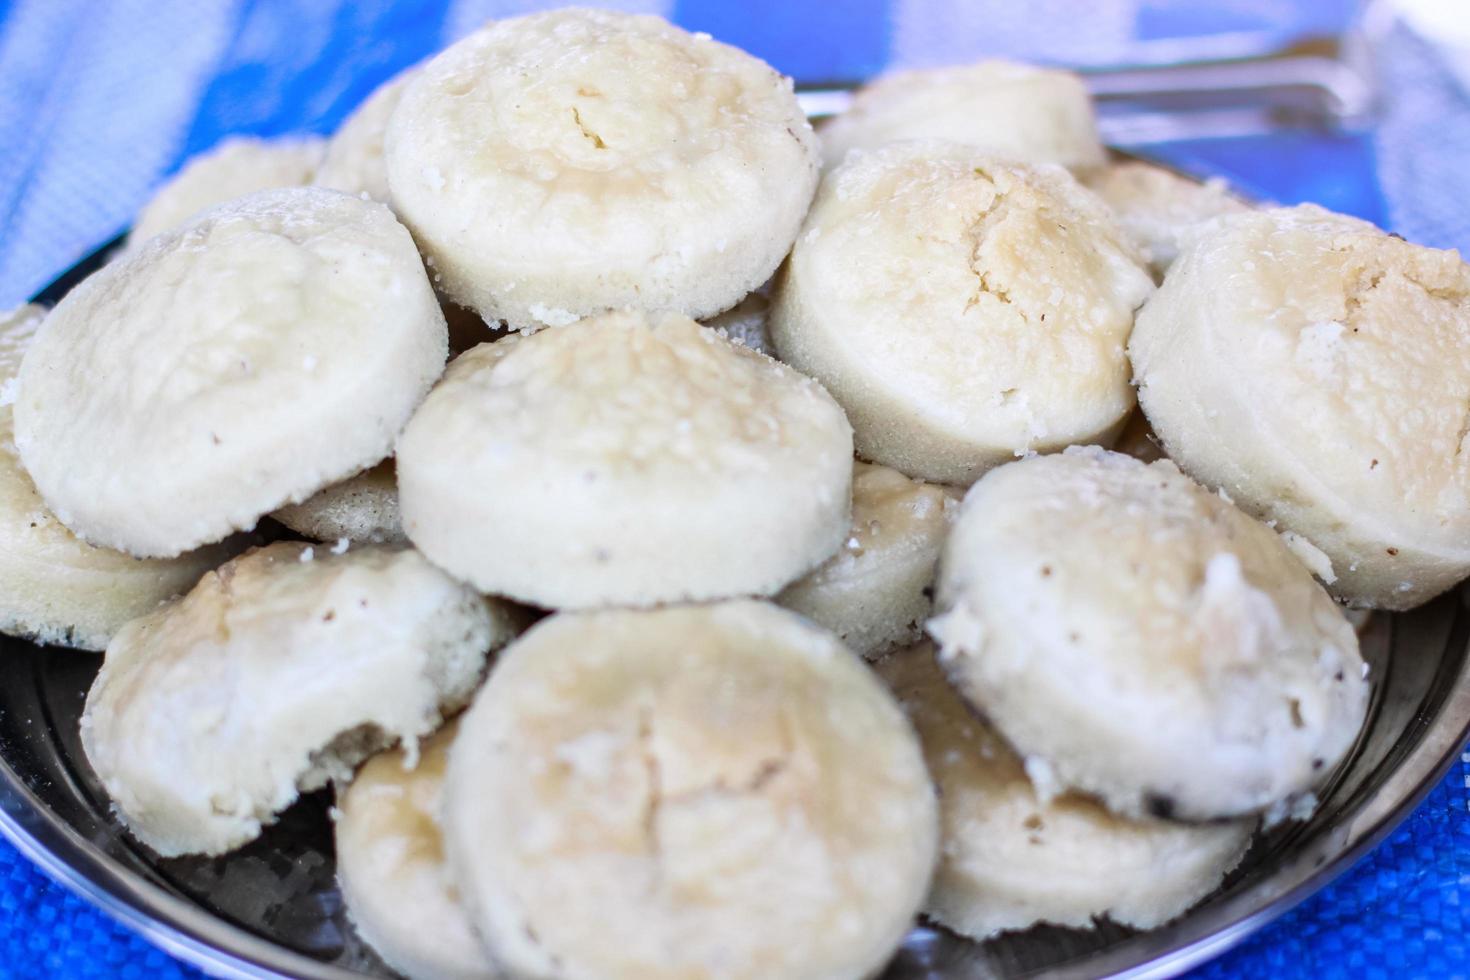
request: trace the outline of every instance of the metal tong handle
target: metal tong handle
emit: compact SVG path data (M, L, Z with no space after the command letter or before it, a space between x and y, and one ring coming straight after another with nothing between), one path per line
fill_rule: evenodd
M1300 44L1263 56L1169 64L1082 70L1082 76L1097 103L1100 133L1105 143L1117 146L1135 146L1197 138L1254 135L1303 130L1348 131L1363 128L1370 120L1376 99L1370 73L1356 56L1351 40L1328 39ZM810 117L817 118L841 112L851 104L856 82L797 87L799 100Z

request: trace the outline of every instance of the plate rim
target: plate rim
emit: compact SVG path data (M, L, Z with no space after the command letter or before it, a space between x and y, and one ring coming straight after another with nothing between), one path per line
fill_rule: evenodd
M44 874L158 948L212 976L242 980L361 980L362 975L312 958L255 935L184 900L131 871L83 837L36 796L4 756L0 754L0 833ZM1468 654L1417 742L1381 786L1344 817L1350 832L1365 815L1370 821L1352 843L1319 866L1302 871L1284 891L1253 910L1234 915L1230 908L1196 910L1162 928L1186 932L1179 944L1143 960L1124 948L1047 972L1054 977L1170 978L1223 954L1330 885L1400 826L1447 774L1470 737L1470 658ZM1463 607L1455 615L1463 621L1470 612L1469 583L1448 594ZM1307 855L1300 854L1282 870L1299 866ZM1249 891L1235 897L1242 903L1250 897ZM1375 805L1391 797L1392 805Z

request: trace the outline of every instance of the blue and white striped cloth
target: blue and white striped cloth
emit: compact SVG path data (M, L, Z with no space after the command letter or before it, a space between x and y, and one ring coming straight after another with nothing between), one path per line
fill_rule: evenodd
M560 5L552 0L0 0L0 309L19 303L125 225L154 187L184 160L231 133L329 132L379 82L492 17ZM604 5L656 13L745 48L802 81L833 81L866 78L888 67L958 62L989 54L1094 67L1158 60L1184 44L1229 49L1340 31L1359 4L1354 0L880 0L621 0ZM1386 99L1380 124L1371 133L1334 137L1302 135L1204 141L1151 149L1195 171L1218 173L1269 199L1312 200L1369 218L1428 245L1469 247L1470 100L1434 46L1396 28L1377 52ZM1400 831L1335 886L1202 972L1211 977L1467 976L1470 969L1470 820L1467 811L1468 758ZM196 977L55 885L0 842L0 977Z

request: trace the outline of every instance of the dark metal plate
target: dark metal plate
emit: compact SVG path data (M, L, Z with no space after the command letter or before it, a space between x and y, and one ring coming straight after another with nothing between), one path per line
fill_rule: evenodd
M47 872L162 947L218 976L330 978L392 976L348 926L335 880L327 793L304 798L252 845L220 859L161 859L123 833L81 751L77 724L86 691L101 661L94 655L0 638L0 831ZM1325 885L1404 819L1452 764L1470 733L1470 589L1459 589L1412 613L1374 616L1363 633L1363 649L1372 669L1373 695L1367 725L1350 755L1317 792L1321 803L1311 821L1281 826L1258 839L1244 863L1216 894L1176 922L1143 934L1105 922L1093 932L1041 927L978 945L926 925L915 928L885 976L890 979L1018 977L1041 972L1064 977L1171 975L1221 952ZM103 262L106 246L71 270L37 298L49 305Z

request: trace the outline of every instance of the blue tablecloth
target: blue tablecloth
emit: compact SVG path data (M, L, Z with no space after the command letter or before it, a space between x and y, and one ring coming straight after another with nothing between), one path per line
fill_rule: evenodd
M6 217L0 244L0 308L16 304L123 226L163 175L228 133L328 132L380 81L492 16L560 4L531 0L0 0L0 205ZM1356 0L1030 0L627 0L607 5L659 13L752 51L801 80L865 78L889 66L952 62L994 53L1067 64L1104 65L1135 61L1152 40L1209 36L1255 43L1339 30L1353 14ZM1268 199L1311 200L1374 220L1417 241L1442 247L1470 246L1470 202L1464 168L1470 157L1470 101L1438 48L1400 27L1386 29L1376 56L1387 100L1375 129L1354 135L1252 137L1150 147L1151 152L1196 171L1219 173ZM1407 823L1344 878L1267 930L1201 971L1205 976L1470 976L1470 821L1466 815L1470 762L1467 755ZM0 977L197 977L48 880L7 845L0 842Z

